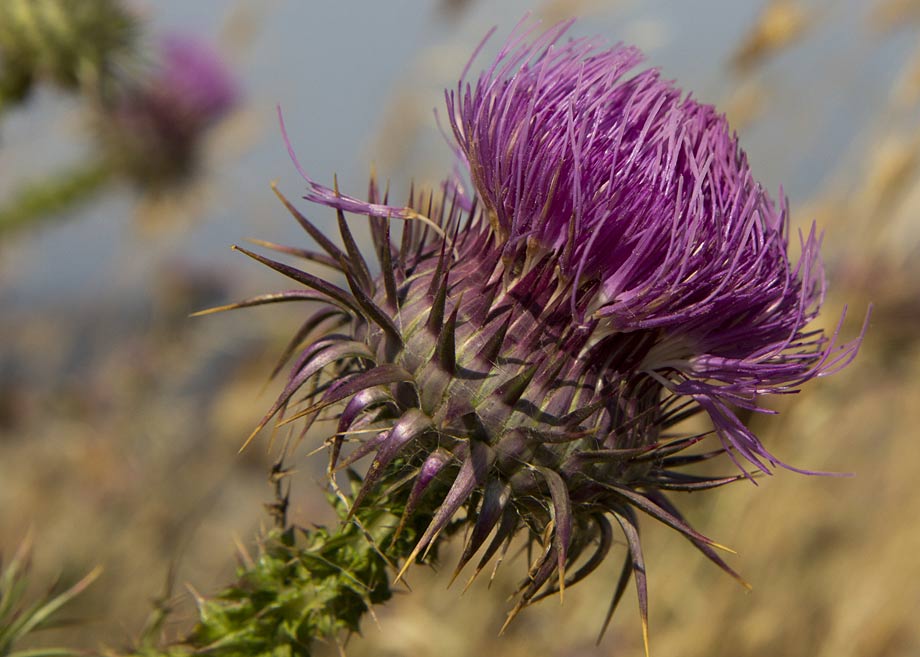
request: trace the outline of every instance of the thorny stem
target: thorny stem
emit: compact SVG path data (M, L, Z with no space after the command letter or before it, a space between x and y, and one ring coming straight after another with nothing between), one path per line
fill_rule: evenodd
M362 504L348 520L347 502L343 497L330 492L329 499L339 515L338 526L307 528L276 526L261 539L257 556L253 558L243 554L235 583L211 598L197 597L198 619L193 631L183 640L165 648L157 647L155 635L162 621L151 625L135 654L139 657L175 657L198 654L232 657L255 656L310 657L316 641L338 643L349 634L356 632L365 613L392 596L390 577L394 570L393 565L410 554L426 518L415 520L394 539L403 504L384 497ZM268 508L277 520L283 517L284 496Z
M58 172L39 183L29 183L14 196L4 207L0 207L0 235L9 234L18 230L35 226L43 221L56 217L77 204L87 201L100 191L111 179L113 171L109 163L102 159L88 164L80 164L68 170Z

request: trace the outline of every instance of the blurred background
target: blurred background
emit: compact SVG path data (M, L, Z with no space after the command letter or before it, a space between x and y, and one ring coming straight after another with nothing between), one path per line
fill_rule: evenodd
M730 561L754 587L748 594L673 532L646 523L652 653L661 656L907 656L920 654L920 490L917 484L920 369L920 7L918 0L563 0L487 2L480 0L298 2L291 0L154 0L127 3L141 56L117 74L149 81L125 92L94 83L87 100L85 76L69 86L59 77L34 78L27 94L8 94L0 108L0 553L8 556L31 529L35 540L34 581L73 581L99 563L106 569L76 607L81 623L36 639L93 649L126 647L138 636L154 602L166 596L177 605L168 630L179 634L191 616L191 591L211 592L233 579L236 545L252 546L272 498L267 440L236 452L278 391L267 375L300 321L302 309L281 306L189 319L196 310L287 286L279 277L228 248L249 238L312 248L268 187L273 179L292 200L304 189L281 140L274 107L280 103L297 158L314 178L362 196L372 163L399 199L411 181L436 183L452 170L451 156L432 115L486 30L500 26L479 67L526 11L548 23L579 15L575 31L639 45L664 73L729 115L761 183L790 197L794 228L822 228L829 286L822 326L832 330L846 303L850 309L842 334L855 336L870 301L875 309L861 354L849 369L776 404L782 414L752 420L770 451L800 468L853 473L851 478L806 477L789 472L680 500L696 528L739 551ZM613 558L607 567L567 593L564 607L554 597L531 608L497 639L521 563L500 571L489 591L483 578L464 594L435 569L415 568L408 579L413 591L378 609L346 647L349 655L640 655L643 645L632 591L599 646L594 644L618 574ZM228 77L205 103L158 123L168 76L156 44L177 34L212 50ZM321 488L325 456L308 454L323 437L318 435L297 461L290 519L305 524L330 520ZM189 128L197 139L195 153L165 153L166 136L133 144L151 125ZM0 0L0 63L4 36L16 0ZM333 226L334 216L299 205L320 226Z

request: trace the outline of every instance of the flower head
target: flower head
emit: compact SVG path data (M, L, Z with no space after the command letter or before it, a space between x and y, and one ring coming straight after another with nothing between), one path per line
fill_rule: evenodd
M236 82L221 59L210 47L196 39L175 35L163 39L158 47L159 58L150 75L128 86L123 95L101 119L102 135L110 153L118 164L134 178L145 185L157 185L180 180L194 168L199 144L205 131L228 112L238 100L239 90Z
M475 83L462 83L446 97L451 124L476 192L471 206L455 193L412 195L406 207L391 206L372 182L367 202L321 185L301 170L311 189L306 199L336 209L343 247L338 247L283 197L286 206L324 251L278 248L331 268L347 282L347 288L260 255L250 255L309 288L251 299L235 306L298 300L322 301L324 305L305 323L288 352L299 349L287 385L260 425L302 403L286 421L332 413L339 427L329 441L333 471L373 455L354 506L380 494L399 499L404 521L421 527L404 569L442 535L462 527L469 529L458 571L481 550L476 573L518 533L539 547L514 610L579 580L597 567L612 545L613 526L619 526L630 549L610 612L633 574L645 618L645 567L638 535L637 509L672 527L729 573L713 542L685 523L667 492L707 489L751 475L746 471L723 477L693 475L682 468L723 454L766 472L779 463L737 417L735 408L759 410L757 396L792 391L808 379L837 370L854 357L859 341L843 344L805 326L817 314L823 291L815 231L808 233L797 265L787 258L788 215L757 184L723 116L689 98L653 71L626 75L641 59L637 50L581 40L562 41L568 23L536 36L518 29ZM673 434L684 419L699 412L710 416L721 447L704 453L684 452L710 435ZM381 273L373 273L352 236L344 212L367 215ZM391 239L392 220L404 220L399 241Z

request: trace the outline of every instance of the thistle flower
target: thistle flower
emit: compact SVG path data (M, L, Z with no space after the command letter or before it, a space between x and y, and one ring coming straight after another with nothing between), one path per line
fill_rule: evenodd
M488 69L445 95L450 124L476 193L411 194L407 206L393 206L372 180L367 202L322 185L298 168L310 187L306 200L336 209L342 247L323 234L279 192L278 196L323 252L267 245L332 269L346 287L244 249L238 249L308 288L255 297L231 307L307 299L321 304L298 331L285 356L298 352L284 389L257 429L286 414L282 423L331 415L338 430L328 438L331 474L370 456L353 509L381 497L401 499L404 524L423 522L418 541L404 559L401 574L445 533L467 530L457 573L480 552L473 578L519 535L538 549L509 620L525 605L583 579L605 559L618 526L629 548L607 619L633 576L645 629L647 596L637 511L651 516L678 531L718 566L738 577L715 550L721 547L686 524L669 492L710 489L751 475L744 466L767 474L780 463L738 418L736 409L767 412L757 401L760 396L793 392L810 379L839 370L852 360L859 345L806 327L820 310L824 289L815 228L801 238L802 254L794 265L788 257L788 208L774 203L754 178L724 118L649 70L627 76L642 59L638 50L581 39L563 41L569 22L541 33L518 27ZM366 214L380 273L376 275L357 247L344 213ZM726 454L741 471L721 478L688 473L682 468ZM710 416L714 430L700 435L680 433L680 422L697 413ZM709 451L686 450L714 435L719 444ZM404 220L399 241L390 234L395 219Z
M171 35L163 39L159 46L159 60L149 76L129 86L119 100L100 117L100 133L107 152L116 165L141 184L148 186L168 184L183 179L194 169L199 145L204 132L231 109L239 98L239 91L235 81L223 62L211 48L198 40L177 35Z

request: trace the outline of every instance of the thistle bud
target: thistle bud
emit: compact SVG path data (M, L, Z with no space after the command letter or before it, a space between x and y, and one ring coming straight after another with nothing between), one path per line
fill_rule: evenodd
M810 379L839 370L853 359L859 345L806 327L820 310L824 288L815 227L805 236L797 263L788 258L788 208L774 202L754 178L723 116L685 95L653 69L630 75L642 58L638 50L583 39L563 40L569 23L540 34L519 27L484 73L446 93L447 115L475 192L468 200L449 184L444 194L411 195L406 206L393 206L372 181L366 202L304 176L310 188L306 200L337 210L341 247L323 234L284 197L280 199L323 252L279 248L331 269L344 286L263 256L239 249L306 287L236 303L236 307L301 299L322 303L296 336L291 351L299 347L285 388L261 423L332 416L338 429L329 439L332 470L367 462L355 506L366 504L379 490L403 494L406 522L424 510L427 523L402 567L423 556L442 533L465 528L466 541L457 570L474 560L476 574L520 534L538 548L512 613L585 577L605 559L618 527L629 547L610 613L634 577L644 625L647 595L637 516L644 513L676 530L721 568L735 574L717 553L718 545L688 525L671 499L671 492L709 489L783 465L738 418L739 409L764 413L759 397L792 392ZM355 244L345 213L366 215L377 263L371 265ZM684 467L721 455L739 468L723 478L691 474ZM680 434L681 421L697 413L709 417L713 430L700 436ZM709 450L688 449L705 440L716 444ZM393 239L393 222L402 221L400 239Z

